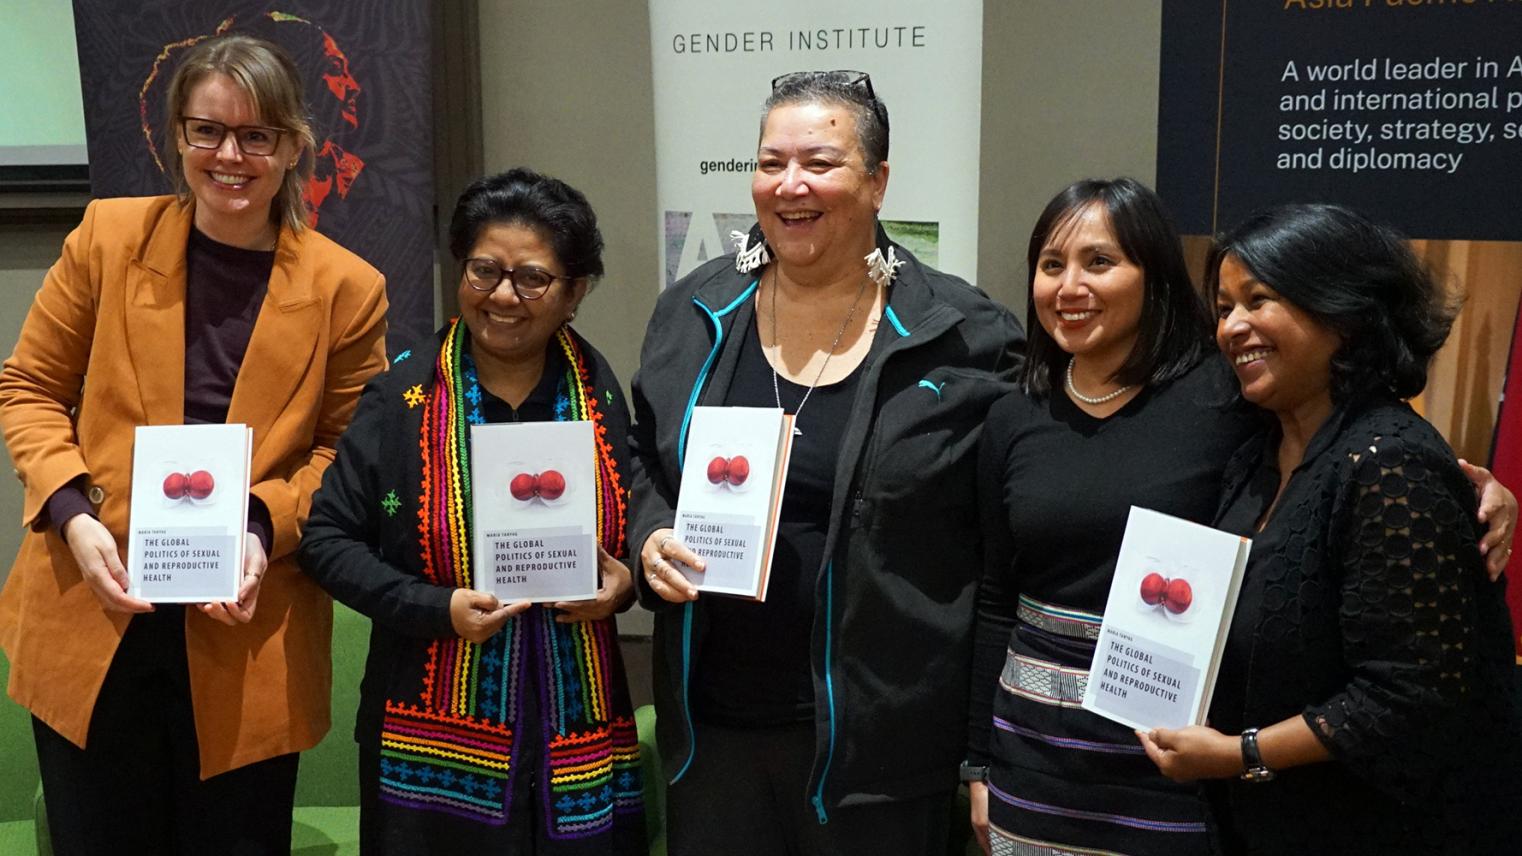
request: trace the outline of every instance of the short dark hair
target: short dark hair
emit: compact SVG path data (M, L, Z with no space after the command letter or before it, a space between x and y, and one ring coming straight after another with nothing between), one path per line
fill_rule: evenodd
M771 95L764 101L759 130L763 136L767 119L775 107L799 104L827 104L843 107L853 114L858 141L865 156L867 173L875 175L881 164L889 159L889 120L887 106L875 93L867 76L863 74L859 82L852 82L852 73L829 71L797 72L776 78Z
M463 260L471 251L483 230L493 224L519 224L542 231L568 277L600 277L604 271L602 256L604 245L594 212L583 193L559 180L520 166L502 173L477 179L459 197L450 223L448 247L456 260Z
M1229 256L1236 259L1258 280L1340 336L1342 343L1331 360L1332 398L1340 404L1366 394L1388 393L1405 400L1425 388L1430 361L1446 340L1461 300L1450 296L1410 248L1403 235L1348 208L1329 204L1292 204L1261 210L1216 240L1207 259L1206 290L1213 300L1219 290L1220 265Z
M1105 212L1110 229L1122 252L1142 269L1144 293L1136 343L1114 377L1121 384L1159 384L1179 377L1197 363L1206 350L1210 332L1210 313L1190 278L1178 235L1157 193L1136 180L1124 177L1109 180L1087 179L1068 185L1047 204L1033 229L1028 246L1027 356L1021 381L1028 394L1045 395L1071 358L1041 325L1036 310L1033 288L1041 251L1087 209L1097 205Z

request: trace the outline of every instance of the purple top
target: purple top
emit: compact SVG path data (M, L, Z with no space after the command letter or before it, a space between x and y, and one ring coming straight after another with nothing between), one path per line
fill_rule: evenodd
M184 424L219 424L225 422L237 376L268 288L268 280L274 264L274 251L249 250L218 243L192 227L186 251L185 354ZM63 523L79 513L96 514L84 491L86 480L82 475L59 489L47 500L46 518L61 531ZM248 531L258 537L267 555L272 547L273 525L267 507L256 497L250 497Z

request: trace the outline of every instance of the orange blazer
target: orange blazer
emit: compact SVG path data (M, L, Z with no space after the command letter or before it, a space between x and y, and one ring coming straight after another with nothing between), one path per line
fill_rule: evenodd
M54 491L82 474L88 481L87 494L126 558L134 426L183 423L185 254L194 208L171 197L101 199L90 204L34 299L14 352L0 370L0 426L24 489L23 524L29 528L0 598L0 643L11 662L8 694L72 743L84 747L96 698L130 617L104 611L83 579L66 545L40 516ZM252 493L266 504L274 524L272 551L252 622L235 628L222 625L193 609L185 610L189 674L203 779L263 759L315 746L329 729L331 600L295 566L294 553L316 488L367 379L384 368L385 280L372 266L313 230L294 232L282 228L268 287L236 381L226 421L253 427Z

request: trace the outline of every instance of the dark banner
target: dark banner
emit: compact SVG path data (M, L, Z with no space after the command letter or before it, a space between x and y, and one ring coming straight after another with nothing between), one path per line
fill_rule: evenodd
M1417 239L1522 240L1522 220L1516 204L1522 139L1522 2L1387 0L1164 0L1157 184L1184 233L1209 234L1231 226L1257 208L1276 203L1315 201L1339 202L1384 219Z
M190 46L212 35L238 31L279 43L293 55L302 73L317 142L316 171L304 194L317 229L377 267L388 278L390 348L433 329L432 179L429 15L423 0L352 0L345 2L221 0L205 2L74 0L92 193L96 197L153 195L173 192L161 162L168 84L179 59Z
M1514 330L1495 434L1490 465L1498 480L1514 488L1522 483L1522 311L1520 309ZM1522 582L1514 571L1519 567L1514 561L1508 568L1507 600L1510 607L1518 662L1522 665Z

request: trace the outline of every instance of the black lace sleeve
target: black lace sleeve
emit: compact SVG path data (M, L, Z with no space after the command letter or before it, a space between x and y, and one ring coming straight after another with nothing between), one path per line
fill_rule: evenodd
M1340 623L1343 656L1352 676L1343 691L1303 712L1306 721L1336 759L1366 781L1408 800L1436 785L1437 774L1464 736L1445 726L1450 712L1474 693L1477 684L1476 599L1481 573L1471 495L1448 451L1387 436L1353 457L1343 489L1343 510L1334 517L1333 544L1342 544Z
M992 706L999 675L1004 665L1009 638L1015 624L1018 589L1012 569L1013 544L1005 498L1011 430L1009 400L994 404L980 439L978 479L978 497L984 558L984 568L976 600L976 612L969 706L969 744L967 760L974 765L987 765L993 712Z

